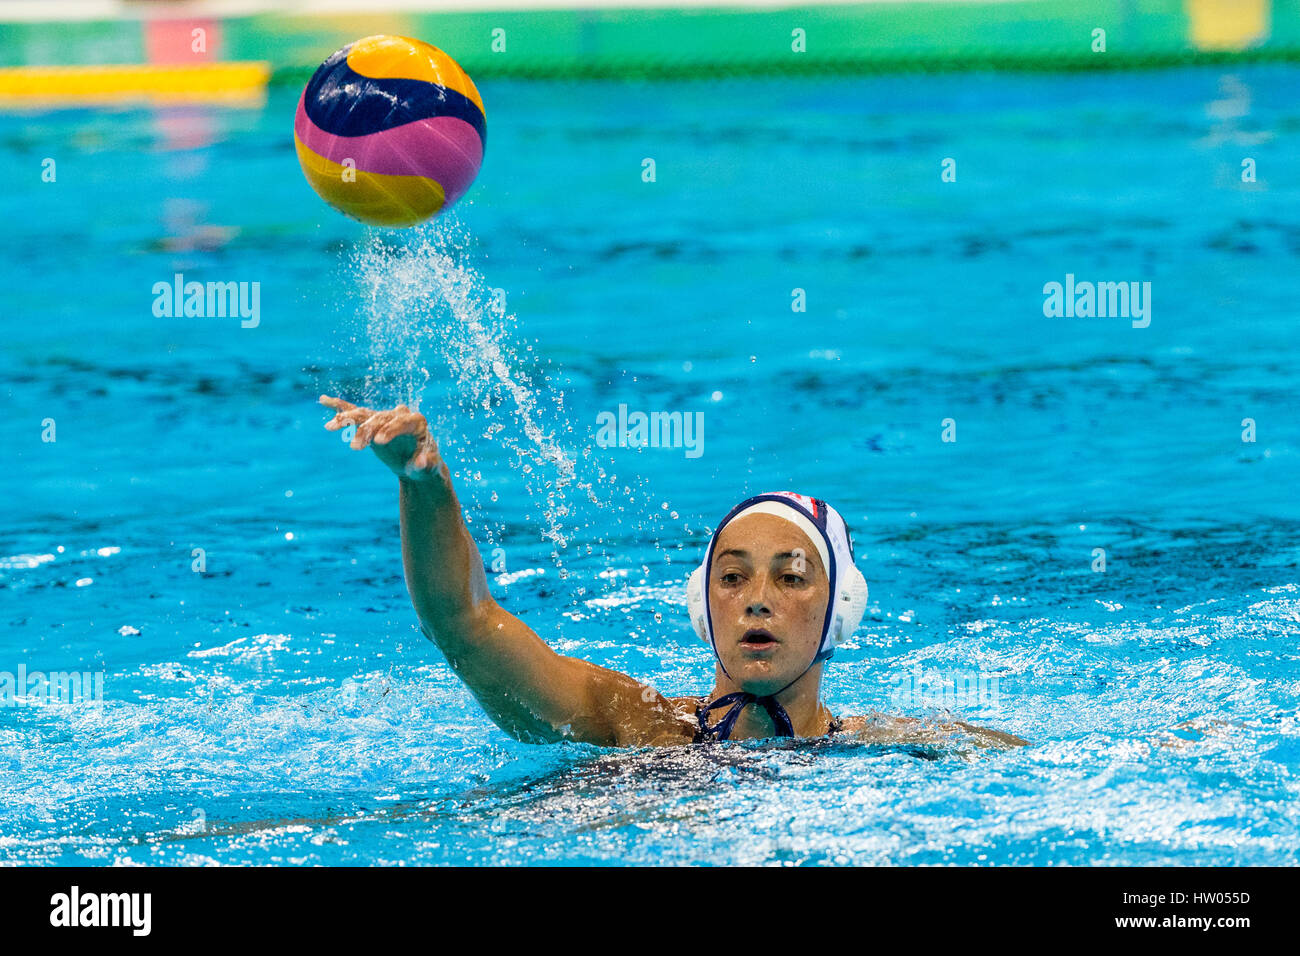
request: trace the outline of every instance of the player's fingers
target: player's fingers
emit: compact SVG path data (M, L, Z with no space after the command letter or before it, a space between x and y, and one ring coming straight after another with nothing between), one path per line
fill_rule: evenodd
M357 406L340 399L322 395L320 401L321 403L336 410L335 416L325 424L325 429L333 431L338 430L348 425L356 425L363 421L372 414L371 410L363 407Z
M375 444L386 444L400 435L408 434L419 437L427 430L424 424L423 416L413 412L400 413L401 405L394 411L391 420L374 431L373 440Z
M358 407L340 398L322 394L319 399L319 403L336 410L343 410Z
M358 424L356 433L352 440L351 445L352 449L362 449L369 444L376 430L384 426L392 415L392 411L382 411L373 413Z
M337 412L334 418L327 422L325 427L330 430L337 430L349 425L358 425L374 414L371 410L362 408L354 408Z

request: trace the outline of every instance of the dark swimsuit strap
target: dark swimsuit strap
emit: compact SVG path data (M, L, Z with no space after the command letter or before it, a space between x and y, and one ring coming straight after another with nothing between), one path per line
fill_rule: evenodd
M696 743L709 739L728 740L743 708L750 703L756 703L764 707L776 728L778 737L795 737L793 725L785 709L774 696L761 697L745 692L734 692L723 696L705 706L703 697L696 708L697 728L694 739ZM729 704L733 706L718 723L710 728L708 722L708 712ZM842 721L832 716L827 736L843 731Z

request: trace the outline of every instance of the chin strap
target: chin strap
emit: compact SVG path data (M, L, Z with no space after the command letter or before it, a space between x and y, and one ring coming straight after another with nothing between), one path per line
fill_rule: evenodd
M743 708L750 703L756 703L764 707L775 727L777 736L794 737L794 730L789 715L774 695L760 697L746 692L734 692L722 696L697 712L701 731L708 736L721 740L728 740ZM710 710L731 704L731 708L716 726L710 727L707 722L707 716Z

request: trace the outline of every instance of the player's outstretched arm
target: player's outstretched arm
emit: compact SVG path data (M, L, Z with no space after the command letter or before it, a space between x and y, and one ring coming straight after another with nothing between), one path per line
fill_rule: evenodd
M404 406L377 411L353 405L339 398L322 396L320 402L336 412L325 428L357 427L351 448L370 448L399 478L402 548L406 582L424 633L440 647L448 661L492 719L514 738L529 742L580 741L607 746L630 746L689 741L692 729L667 699L626 675L578 659L557 654L531 628L499 606L491 596L479 551L464 521L449 473L423 415Z

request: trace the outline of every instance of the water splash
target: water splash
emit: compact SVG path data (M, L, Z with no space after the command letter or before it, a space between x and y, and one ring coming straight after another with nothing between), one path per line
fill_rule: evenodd
M634 514L635 532L659 542L664 535L663 516L653 507L644 476L621 478L612 459L602 459L576 430L565 407L562 375L528 345L519 350L518 317L503 306L503 294L491 287L471 260L475 245L471 233L452 214L415 231L374 232L349 256L347 267L363 287L369 356L363 401L378 408L402 402L416 409L441 387L447 389L448 405L424 409L442 449L463 469L457 486L472 515L487 513L498 494L485 492L481 466L501 468L485 441L508 451L514 458L508 469L523 482L532 511L541 510L541 537L552 545L551 558L563 578L569 576L561 554L578 537L598 545L608 564L605 546L611 518L621 526L625 509ZM505 524L489 522L484 539L489 548L504 538ZM656 546L666 563L672 564L668 549ZM467 426L468 422L482 422L482 430ZM597 521L588 504L602 513ZM567 444L560 436L575 436Z
M474 244L468 230L453 217L445 217L421 229L397 234L375 232L352 254L351 265L366 292L365 307L371 371L365 383L366 402L381 406L400 401L415 409L435 378L425 363L426 356L440 358L459 402L462 421L452 429L445 413L426 413L435 426L440 448L459 451L458 462L478 461L481 457L465 438L464 418L485 420L482 439L498 441L513 452L531 500L544 500L542 536L555 547L555 560L573 536L568 488L575 485L594 505L602 504L591 482L578 477L576 454L555 439L559 427L569 430L562 390L539 390L514 347L517 317L500 306L497 294L468 260Z

